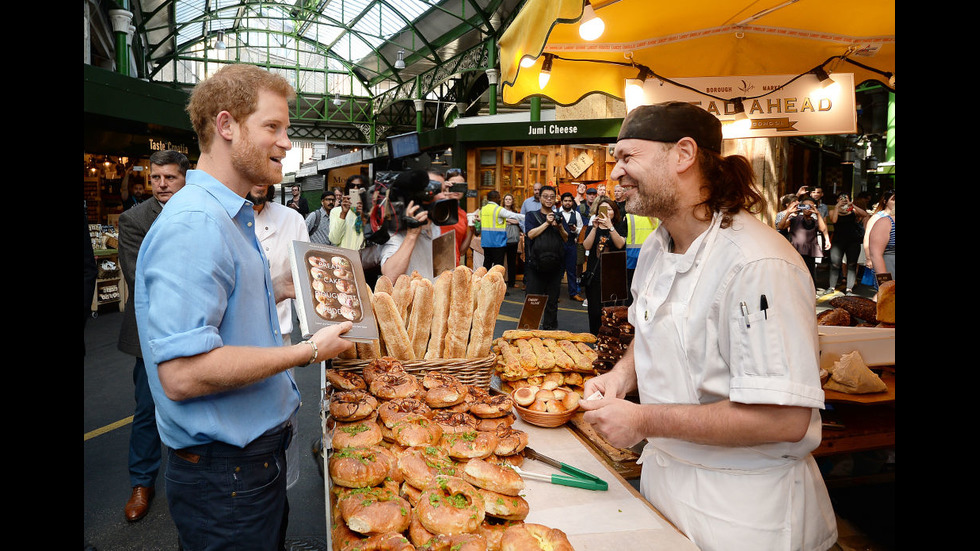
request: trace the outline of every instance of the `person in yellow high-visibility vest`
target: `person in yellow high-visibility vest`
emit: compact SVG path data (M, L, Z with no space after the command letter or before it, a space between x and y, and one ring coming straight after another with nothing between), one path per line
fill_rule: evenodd
M505 265L507 238L506 219L515 219L522 222L526 216L507 210L500 205L500 192L492 189L487 195L487 203L480 210L481 238L480 244L484 252L484 267L489 270L494 264Z
M659 218L636 215L628 213L626 214L627 224L626 249L627 255L627 287L631 288L634 273L642 244L645 240L659 225ZM628 299L628 303L632 303L632 294Z

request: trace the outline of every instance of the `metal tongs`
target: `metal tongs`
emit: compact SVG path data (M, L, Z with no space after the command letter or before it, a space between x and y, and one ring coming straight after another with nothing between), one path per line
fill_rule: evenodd
M550 475L527 472L515 466L515 471L525 478L544 481L556 484L598 491L604 491L608 490L607 482L596 476L541 454L528 447L524 447L524 454L526 458L537 460L562 471L567 475L554 474Z

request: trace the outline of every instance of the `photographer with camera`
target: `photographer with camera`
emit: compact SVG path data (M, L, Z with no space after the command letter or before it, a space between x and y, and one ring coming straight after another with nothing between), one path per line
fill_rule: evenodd
M543 186L540 191L540 210L528 212L525 219L526 236L528 249L525 270L525 294L546 294L548 298L541 324L541 330L557 330L557 306L565 264L565 248L570 232L565 220L554 212L553 208L556 201L556 189L551 186Z
M815 274L815 259L824 257L824 250L831 249L831 242L826 222L817 209L816 201L810 196L805 194L798 196L796 201L791 202L787 210L788 214L781 219L776 229L788 231L790 242L802 257L814 282L814 290L816 293ZM818 233L823 236L823 248L818 242Z
M454 227L458 222L458 200L444 198L442 191L445 180L441 173L413 170L392 175L388 174L379 175L378 181L389 187L385 200L372 211L371 226L375 229L372 239L381 246L380 257L381 274L387 276L393 281L401 274L410 274L414 271L431 280L438 274L434 274L432 240L443 233L443 227Z
M364 177L358 173L348 177L339 203L331 211L329 217L329 239L331 243L344 248L358 251L364 247L365 241L365 217L364 204L366 197L367 184Z

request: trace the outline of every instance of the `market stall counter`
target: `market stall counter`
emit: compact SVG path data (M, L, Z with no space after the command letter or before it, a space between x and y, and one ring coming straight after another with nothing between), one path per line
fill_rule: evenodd
M511 427L527 433L529 447L539 454L570 466L602 481L597 484L587 484L585 488L542 480L551 476L566 474L543 461L529 458L519 467L524 473L525 487L519 494L528 502L529 512L523 522L543 525L563 531L576 551L605 551L610 549L681 550L698 550L696 546L673 526L618 473L566 425L550 428L534 426L518 418ZM325 443L331 441L329 399L321 401L321 419ZM332 507L326 506L326 519L328 540L332 538L332 529L338 519L332 518ZM326 503L330 504L334 487L330 475L324 476ZM321 377L322 390L330 390L324 371ZM324 472L329 473L329 454L324 454ZM333 541L329 541L330 548L336 548Z

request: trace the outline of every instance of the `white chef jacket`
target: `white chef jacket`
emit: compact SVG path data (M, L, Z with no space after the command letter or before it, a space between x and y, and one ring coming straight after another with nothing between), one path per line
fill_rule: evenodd
M810 452L820 443L823 396L819 378L816 320L810 275L801 258L785 238L743 210L728 228L720 229L720 215L716 214L710 227L682 254L668 253L669 235L662 225L643 243L631 291L635 299L629 310L629 320L635 328L634 355L640 401L645 404L671 403L706 404L725 399L745 404L773 404L814 408L808 431L802 441L742 447L719 447L666 438L649 438L642 455L641 492L702 550L825 550L837 539L836 522L824 482ZM761 296L765 295L769 309L760 311Z
M270 264L270 271L273 279L282 276L291 277L290 252L290 244L295 240L309 242L309 236L303 216L294 209L271 201L265 203L264 207L255 217L255 233ZM284 345L290 344L290 335L293 329L292 300L288 299L276 304Z

